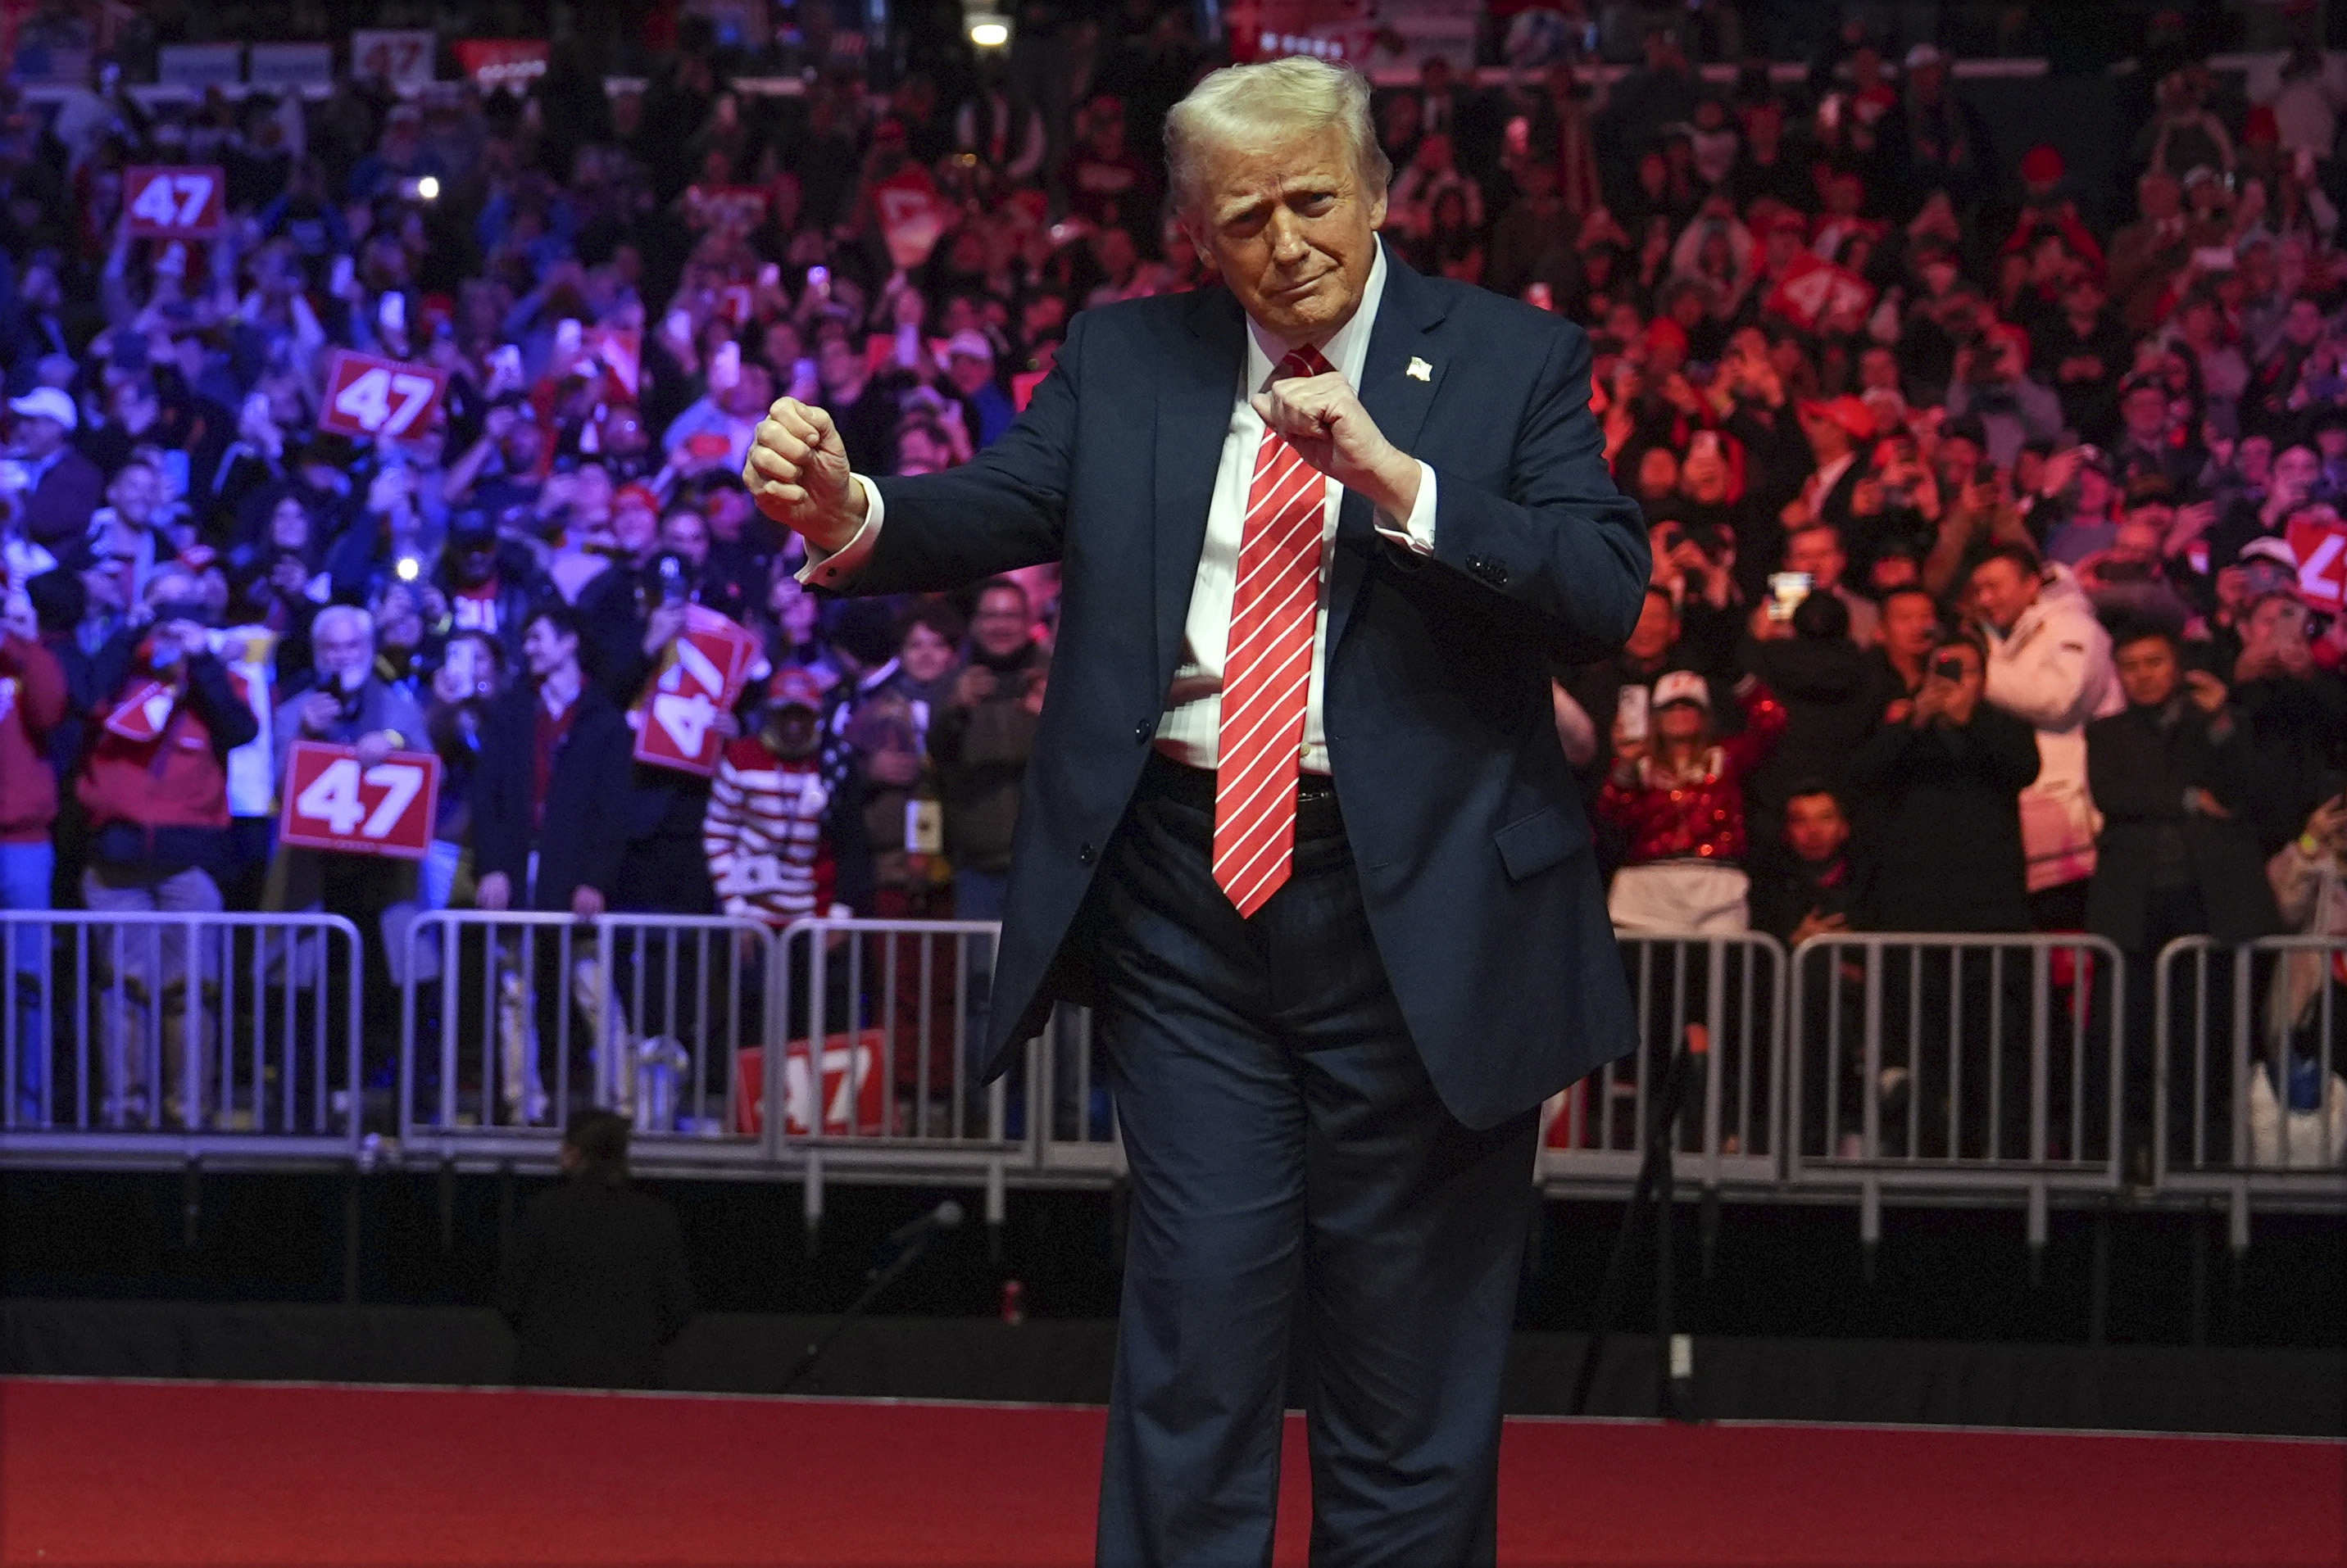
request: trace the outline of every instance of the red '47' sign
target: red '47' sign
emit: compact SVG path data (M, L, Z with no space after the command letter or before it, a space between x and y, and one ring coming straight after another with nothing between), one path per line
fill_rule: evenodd
M445 390L446 375L432 368L338 349L332 354L327 370L325 404L317 423L320 429L352 436L392 440L414 436L427 428L431 413L437 408Z
M697 605L687 606L685 626L664 656L658 674L630 718L638 729L634 758L646 763L706 776L714 772L723 740L713 728L715 718L738 699L748 670L760 650L755 637L733 621Z
M2309 520L2290 522L2286 538L2300 565L2300 589L2310 600L2335 610L2347 606L2347 525Z
M178 239L208 238L220 232L224 219L224 175L218 166L165 167L135 166L127 169L123 189L129 234L138 238Z
M427 854L436 820L440 760L432 753L392 752L372 768L363 767L353 748L298 739L290 749L280 830L280 842L292 847L421 860Z

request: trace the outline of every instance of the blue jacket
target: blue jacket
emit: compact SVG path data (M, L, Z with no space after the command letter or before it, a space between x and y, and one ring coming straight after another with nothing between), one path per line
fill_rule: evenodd
M1424 558L1381 539L1363 496L1344 498L1331 573L1324 718L1332 771L1377 945L1416 1045L1445 1105L1469 1126L1495 1125L1633 1047L1634 1022L1580 797L1553 724L1550 663L1611 657L1635 626L1650 566L1640 511L1614 488L1588 402L1591 350L1579 327L1484 290L1412 274L1392 253L1359 395L1386 437L1438 474L1435 552ZM1097 308L1075 318L1057 365L1017 424L970 463L941 474L878 481L887 513L875 551L849 585L854 593L943 590L1027 565L1060 560L1063 585L1053 676L1024 787L989 1027L997 1072L1013 1046L1039 1032L1053 1002L1090 994L1077 922L1098 861L1133 798L1176 668L1221 447L1245 361L1245 319L1233 295L1218 287Z

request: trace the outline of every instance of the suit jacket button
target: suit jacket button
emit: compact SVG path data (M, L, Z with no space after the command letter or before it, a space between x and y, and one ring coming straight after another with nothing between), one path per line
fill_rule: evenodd
M1092 863L1095 854L1093 847L1088 842L1084 842L1078 848L1077 858L1081 865L1088 866Z
M1150 721L1144 720L1135 724L1134 738L1137 744L1146 744L1153 732L1154 725Z
M1508 573L1504 565L1496 562L1489 563L1488 575L1491 582L1495 585L1503 586L1508 580Z

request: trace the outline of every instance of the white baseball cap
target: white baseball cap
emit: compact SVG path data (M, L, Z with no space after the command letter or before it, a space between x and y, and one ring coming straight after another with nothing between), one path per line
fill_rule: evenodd
M981 333L972 329L966 329L952 335L946 347L949 356L972 358L992 362L995 351L989 340Z
M1713 706L1706 680L1697 672L1681 669L1666 672L1655 681L1651 703L1656 710L1676 702L1692 702L1708 713Z
M73 400L64 392L54 387L41 386L24 395L10 401L9 407L19 415L47 418L70 430L77 428L78 413Z

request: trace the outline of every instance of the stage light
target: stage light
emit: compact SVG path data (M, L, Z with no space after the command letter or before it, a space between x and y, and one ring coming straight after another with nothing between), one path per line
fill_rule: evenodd
M1010 40L1010 29L1008 21L999 15L978 14L969 19L968 32L971 44L981 49L993 49L1004 47Z
M423 200L427 202L436 201L440 194L440 183L436 177L428 174L419 178L416 182L416 194Z

